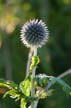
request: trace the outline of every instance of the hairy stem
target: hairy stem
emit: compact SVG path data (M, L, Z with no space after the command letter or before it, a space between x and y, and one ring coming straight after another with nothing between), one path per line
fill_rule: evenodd
M71 74L71 69L68 70L58 76L57 78L59 78L59 79L64 77L70 74ZM46 87L45 90L48 91L48 89L52 86L52 82L50 81Z
M35 66L32 71L32 83L31 92L31 96L34 96L35 95L35 91L34 80L36 68L36 66ZM34 100L31 104L31 108L36 108L36 102ZM37 54L37 48L34 48L34 51L33 56L36 56Z
M49 82L45 88L45 89L40 92L39 97L43 92L47 92L53 84L50 80ZM57 78L59 78L59 79L64 77L70 74L71 74L71 69L68 70L58 76Z
M30 66L33 53L33 51L31 47L29 54L27 63L26 74L26 79L28 77L30 70Z
M39 96L39 98L41 94L48 91L53 84L50 80L49 82L45 88L45 89L40 92ZM71 74L71 69L68 70L58 76L57 78L61 79L62 78L70 74ZM39 99L38 100L39 102ZM37 101L37 103L38 103L38 102Z
M71 69L68 70L58 76L58 78L62 78L70 74L71 74Z

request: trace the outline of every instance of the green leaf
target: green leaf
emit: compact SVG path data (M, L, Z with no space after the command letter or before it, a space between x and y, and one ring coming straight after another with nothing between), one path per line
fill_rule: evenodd
M20 107L22 108L26 108L26 103L24 98L22 98L21 101Z
M37 65L40 61L39 57L37 56L33 56L32 59L32 64Z
M69 94L70 94L71 90L71 88L66 82L59 78L52 77L51 80L51 81L53 84L57 82L59 84L63 87L63 90Z
M37 56L33 56L32 58L32 62L30 66L30 71L32 71L33 67L37 66L40 61L39 57Z
M10 87L5 80L1 79L0 80L0 87L5 87L9 89L10 89Z
M24 81L20 83L20 89L24 95L25 94L26 96L30 96L31 87L31 83L29 79L28 79L24 80Z
M20 97L20 93L19 95L16 90L12 89L14 90L10 90L5 93L3 97L5 98L7 95L10 95L11 98L19 98Z
M41 94L43 95L40 96L41 99L45 99L47 97L47 93L45 92Z
M12 89L16 89L17 90L18 89L18 85L13 81L8 81L6 82L8 86L9 85Z
M53 89L51 89L47 91L43 90L45 89L40 89L38 92L38 94L36 94L40 99L44 99L48 97L46 96L51 96L53 91ZM42 91L43 91L43 92L42 93Z
M49 78L47 77L42 77L42 79L39 75L39 78L37 75L34 79L35 81L36 87L40 86L41 87L45 87L47 84L49 80ZM43 75L43 74L42 73L42 75Z
M9 89L13 89L11 88L15 89L18 89L18 85L16 84L12 81L6 81L2 79L0 79L0 87L5 87Z
M63 86L63 90L70 94L71 90L71 88L66 82L62 80L57 78L57 82L61 85Z

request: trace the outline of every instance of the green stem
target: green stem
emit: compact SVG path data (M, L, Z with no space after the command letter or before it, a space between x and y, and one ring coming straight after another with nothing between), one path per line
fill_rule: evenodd
M30 66L33 53L33 52L32 48L31 48L29 53L27 65L26 72L26 79L28 77L30 70Z
M61 74L56 78L60 79L63 78L68 75L71 74L71 69L68 70ZM40 95L44 92L46 92L50 89L53 84L53 82L49 81L49 82L45 88L45 89L41 91L39 95Z
M33 67L32 74L32 83L31 92L31 96L34 96L35 95L35 91L34 80L36 68L36 67L37 66ZM31 108L36 108L36 102L34 101L32 102L31 103ZM34 48L34 51L33 56L37 56L37 48Z

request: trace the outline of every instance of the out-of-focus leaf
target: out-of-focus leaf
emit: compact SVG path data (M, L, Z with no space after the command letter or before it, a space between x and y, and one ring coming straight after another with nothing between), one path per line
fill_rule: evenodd
M47 84L49 80L48 76L44 74L38 74L40 75L36 75L35 80L36 87L37 86L45 87Z
M29 3L25 3L23 6L24 11L26 12L30 10L31 6Z
M10 89L10 87L6 82L5 80L1 79L0 80L0 87L5 87L9 89Z
M18 89L18 85L16 84L12 81L6 81L2 79L0 79L0 87L5 87L9 89L15 88L13 89Z
M69 4L71 4L71 1L69 0L63 0L64 3L68 5Z
M63 87L63 89L66 93L70 94L71 90L71 88L66 82L59 78L53 77L52 76L51 80L53 84L57 82L59 84Z
M18 89L18 85L15 83L13 82L15 81L9 81L5 82L8 83L6 84L13 88L16 89Z
M3 88L7 88L8 90L3 93L4 95L3 94L4 99L8 94L11 98L17 98L17 101L19 99L20 95L18 92L18 85L16 84L12 81L10 82L11 81L6 81L2 79L0 81L0 87Z
M26 103L24 99L22 97L20 107L22 108L26 108Z
M45 99L47 96L51 96L53 91L52 89L48 90L47 92L43 92L40 97L41 99Z
M3 97L5 98L8 94L11 98L19 98L20 97L20 93L19 95L16 90L12 89L14 90L10 90L5 93Z
M37 56L33 56L32 58L32 62L30 66L30 71L32 71L33 67L37 66L40 61L39 57Z
M20 89L24 95L25 94L27 96L31 95L30 94L31 87L31 83L29 79L26 79L26 80L20 83Z

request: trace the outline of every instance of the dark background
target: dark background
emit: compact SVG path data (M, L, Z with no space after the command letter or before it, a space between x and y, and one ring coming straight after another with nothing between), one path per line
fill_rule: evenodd
M49 31L49 39L46 45L39 49L38 50L38 54L41 60L41 62L38 67L37 69L37 73L45 73L48 75L52 75L57 76L63 72L71 67L71 0L0 0L0 78L3 78L7 80L14 80L17 84L25 78L25 74L27 59L29 51L22 43L20 39L20 31L22 26L27 20L35 18L42 19L47 24ZM38 106L38 108L71 108L71 97L66 95L62 90L60 86L58 85L54 86L55 89L53 95L44 100L40 100ZM0 90L0 104L0 108L20 108L19 103L15 103L14 100L13 100L8 97L4 99L1 98L2 96L2 90ZM63 79L70 84L71 82L71 77L70 75L65 78Z

